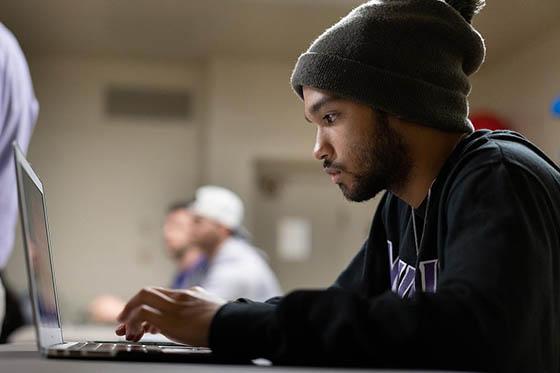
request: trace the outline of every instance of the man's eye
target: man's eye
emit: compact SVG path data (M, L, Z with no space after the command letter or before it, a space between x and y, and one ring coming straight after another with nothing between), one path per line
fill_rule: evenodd
M328 124L333 124L336 119L337 115L334 113L328 113L330 114L326 114L323 118L323 121L327 123Z

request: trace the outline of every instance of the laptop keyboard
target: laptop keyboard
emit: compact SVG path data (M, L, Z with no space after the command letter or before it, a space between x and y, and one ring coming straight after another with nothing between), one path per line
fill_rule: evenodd
M109 343L105 342L101 343L91 342L80 342L71 346L66 350L71 351L77 351L85 353L117 353L122 352L147 353L162 353L173 350L180 350L183 352L209 352L209 349L203 348L183 346L176 346L172 348L169 346L160 346L153 344L139 344L117 343Z
M157 346L149 345L129 344L121 343L92 343L82 342L74 345L67 349L70 351L91 352L104 353L111 352L115 353L120 352L129 352L152 353L162 353L161 349Z

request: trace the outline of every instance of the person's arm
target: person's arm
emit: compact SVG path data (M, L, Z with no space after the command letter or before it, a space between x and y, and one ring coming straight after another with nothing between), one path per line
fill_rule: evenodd
M145 330L156 328L166 335L183 343L209 345L217 357L241 359L264 357L276 363L294 364L343 365L496 370L496 364L503 371L529 371L529 364L544 364L558 355L553 346L558 342L555 309L558 260L557 250L558 238L548 232L556 232L555 207L546 191L528 173L511 166L500 164L481 168L456 181L442 215L441 270L437 293L418 293L411 299L402 299L390 291L369 299L347 290L334 288L322 291L296 291L283 298L278 304L235 302L223 305L206 301L195 293L162 295L148 289L141 292L130 301L119 318L118 334L137 341Z
M17 209L15 172L13 169L13 157L11 144L16 138L18 129L17 125L19 120L13 116L17 116L17 112L14 113L13 94L13 69L9 65L10 60L9 50L4 50L4 48L0 48L0 270L4 267L9 257L13 244ZM0 23L0 42L5 38L3 26Z
M211 300L206 296L202 300L201 293L202 288L197 287L186 290L173 290L157 288L145 288L140 291L129 301L118 319L120 323L116 331L118 335L126 335L127 339L137 340L142 337L143 333L150 331L161 332L170 338L176 338L179 342L204 346L208 345L208 335L211 320L223 304L221 301ZM359 278L353 274L355 272L361 274L365 271L365 262L379 259L370 255L366 261L367 242L344 272L340 275L332 286L334 288L342 288L352 291L363 291ZM238 299L230 304L243 304L249 306L245 315L246 319L251 321L253 312L263 327L267 321L261 318L265 313L272 314L278 304L282 302L285 297L275 297L262 302L256 302L244 298ZM197 326L193 328L179 328L171 322L183 317L185 324L193 323L193 318L186 318L185 314L198 315L209 323L205 326ZM381 214L385 198L383 198L377 210L373 224L378 232L376 237L385 243ZM192 330L206 330L204 335L192 334ZM385 279L385 286L381 280L377 287L387 287L388 279ZM177 329L181 329L184 333L178 333ZM193 302L183 303L187 300L193 300ZM217 292L210 286L210 291ZM387 260L381 260L384 264Z
M12 34L0 23L0 270L6 265L13 246L17 213L17 206L16 183L13 157L12 142L17 141L21 149L25 152L27 148L38 113L38 106L34 93L26 61L20 48Z
M208 342L215 354L251 357L264 357L278 363L334 365L370 365L374 366L490 369L497 359L505 359L526 339L534 343L537 339L530 333L538 333L540 316L552 317L544 307L550 297L552 274L551 264L546 263L551 250L548 230L552 220L542 207L550 204L541 188L524 171L501 164L496 167L482 168L457 181L448 201L441 273L437 294L419 293L412 299L401 299L390 291L369 300L342 289L331 289L324 291L297 291L285 296L277 306L246 303L233 303L223 306L213 319Z
M211 266L206 277L201 283L200 286L210 293L214 294L226 300L235 300L243 296L248 292L251 279L247 274L245 268L237 262L228 262L223 263L219 262Z

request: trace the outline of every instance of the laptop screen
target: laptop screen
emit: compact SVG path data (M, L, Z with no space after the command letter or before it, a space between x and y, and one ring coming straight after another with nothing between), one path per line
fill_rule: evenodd
M18 189L20 193L21 210L26 251L26 256L29 273L30 293L32 297L35 317L40 346L44 348L56 343L62 343L62 339L55 292L53 272L50 253L44 199L42 191L36 183L33 178L37 179L35 175L30 175L28 171L33 172L28 164L21 165L22 161L18 159L17 165L18 171Z

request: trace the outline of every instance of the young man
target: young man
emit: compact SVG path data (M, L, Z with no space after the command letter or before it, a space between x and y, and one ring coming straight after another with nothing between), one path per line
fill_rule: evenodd
M207 269L200 281L199 285L212 294L227 300L233 300L244 297L259 301L264 301L282 293L275 275L270 268L262 252L249 244L246 240L241 237L243 228L242 224L244 213L243 201L232 191L221 187L208 185L200 188L196 191L195 201L189 206L189 211L192 215L189 238L186 245L200 248L207 258Z
M234 300L242 297L258 301L263 301L282 294L276 277L266 261L264 253L251 245L242 237L245 233L242 224L244 213L243 201L234 193L222 187L208 185L198 188L194 199L188 203L171 207L164 225L164 235L169 254L176 259L178 272L171 287L176 290L199 286L204 289L205 294L211 294L214 300ZM123 301L111 296L102 296L95 300L90 308L93 320L105 322L114 322L125 305ZM189 250L193 250L201 256L191 258Z
M321 35L299 59L292 76L292 87L304 101L306 119L318 127L314 154L348 200L364 201L387 189L374 217L370 235L360 251L330 289L319 291L296 291L282 298L259 304L245 300L226 304L210 301L197 289L182 294L162 289L144 289L130 301L120 317L118 332L134 340L155 327L176 340L210 346L215 354L248 358L265 357L276 363L487 370L510 372L558 372L560 368L560 169L532 144L514 132L474 132L468 117L469 76L481 66L485 52L483 40L469 22L483 4L475 0L377 0L363 4Z
M200 284L207 270L207 261L206 256L203 251L199 248L190 244L192 227L194 218L192 212L189 211L189 206L193 201L186 201L177 203L169 207L163 228L165 244L168 254L176 264L177 271L173 279L171 286L172 289L186 289Z

